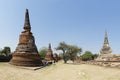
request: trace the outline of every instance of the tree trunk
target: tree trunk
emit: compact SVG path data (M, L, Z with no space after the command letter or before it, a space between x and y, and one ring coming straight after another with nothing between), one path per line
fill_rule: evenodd
M68 61L64 59L64 63L66 64L67 62Z

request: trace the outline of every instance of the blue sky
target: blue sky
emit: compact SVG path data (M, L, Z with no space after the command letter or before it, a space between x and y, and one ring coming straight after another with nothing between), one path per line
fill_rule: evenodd
M32 30L33 36L34 34L36 44L38 48L39 49L43 47L47 47L50 42L52 45L53 51L56 52L54 49L59 43L59 42L64 41L69 44L74 45L76 45L82 48L84 52L85 51L88 50L94 53L98 53L102 46L103 45L105 29L107 29L110 45L113 51L113 53L119 53L120 55L120 46L119 48L120 42L120 36L119 38L120 30L120 0L34 0L36 1L30 0L0 0L0 48L2 48L5 46L10 46L13 52L18 44L19 36L23 30L25 11L26 8L30 9L29 10L30 19Z

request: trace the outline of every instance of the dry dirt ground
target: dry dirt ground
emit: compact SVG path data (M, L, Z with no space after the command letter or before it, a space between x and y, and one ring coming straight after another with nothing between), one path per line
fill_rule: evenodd
M10 65L7 63L1 63L0 61L0 80L120 80L120 69L111 68L107 68L93 65L81 64L71 64L73 63L69 61L69 64L63 64L63 61L61 61L57 63L50 66L45 67L34 71L35 70L30 70L24 69L14 66Z

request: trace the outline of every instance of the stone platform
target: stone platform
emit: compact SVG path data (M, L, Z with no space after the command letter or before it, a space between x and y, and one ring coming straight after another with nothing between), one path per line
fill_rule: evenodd
M89 64L96 65L106 67L119 68L120 70L120 61L88 61L84 62L81 62L85 64Z

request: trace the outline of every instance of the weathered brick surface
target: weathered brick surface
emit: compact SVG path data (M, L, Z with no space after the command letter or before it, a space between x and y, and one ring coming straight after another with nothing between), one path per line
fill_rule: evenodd
M27 9L26 12L25 19L24 30L21 34L19 40L18 46L17 46L15 51L14 52L12 56L13 56L11 60L10 59L10 64L16 65L19 66L38 66L42 65L42 62L38 53L37 46L36 48L34 37L31 32L31 28L29 20L29 16L28 11Z
M45 57L45 60L49 62L53 62L54 60L53 53L51 48L51 44L49 44L48 50Z

